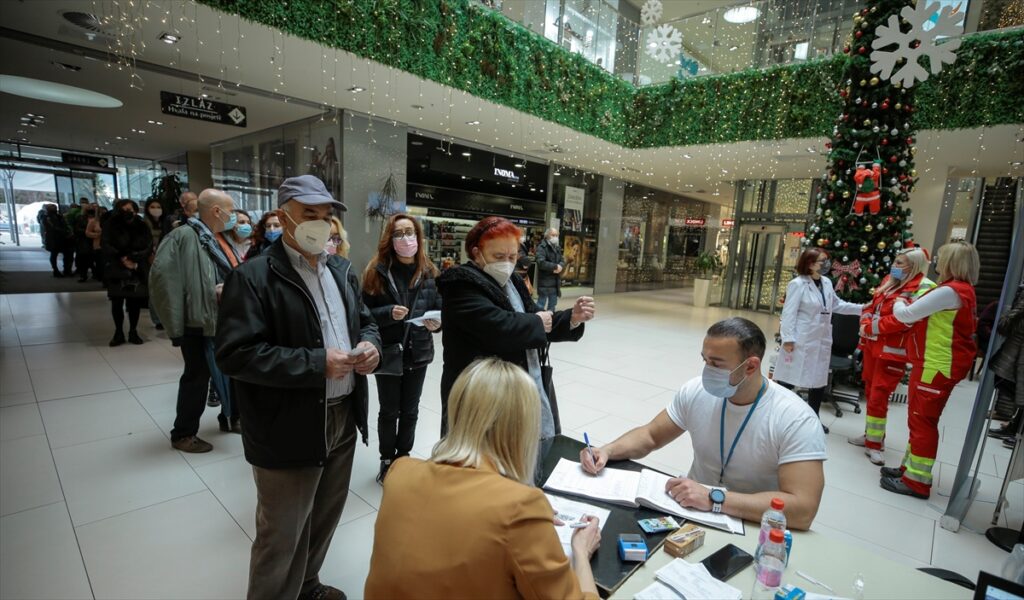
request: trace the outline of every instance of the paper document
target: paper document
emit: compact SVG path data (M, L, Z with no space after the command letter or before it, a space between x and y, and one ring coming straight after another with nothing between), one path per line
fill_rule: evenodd
M576 530L569 526L573 523L579 522L582 517L589 515L599 518L599 527L602 531L610 516L610 510L548 494L545 494L552 507L556 512L555 516L565 524L561 526L554 526L566 556L572 559L571 540L573 534Z
M634 596L634 600L687 600L677 593L671 588L662 583L656 581L639 592Z
M742 592L738 589L712 577L702 563L692 564L685 560L677 558L656 572L656 580L668 586L687 600L742 600Z
M429 320L441 321L441 310L433 310L431 311L426 311L422 316L411 319L408 320L408 323L419 326L424 326L424 321Z
M646 468L639 472L605 468L596 476L586 473L579 463L561 458L543 488L633 507L642 506L736 534L744 534L744 526L742 521L728 515L690 509L681 506L666 493L666 484L671 477Z

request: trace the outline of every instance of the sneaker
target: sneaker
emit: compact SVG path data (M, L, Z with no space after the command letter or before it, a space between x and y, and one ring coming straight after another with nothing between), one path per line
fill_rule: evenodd
M144 340L140 337L136 331L131 331L128 335L128 341L135 345L140 345L144 343Z
M172 442L172 446L177 450L188 453L203 453L210 452L214 447L210 444L202 440L196 436L190 436L173 441Z
M866 435L862 435L855 438L848 438L848 443L855 446L862 447L866 446Z
M298 600L347 600L347 596L339 589L329 586L321 584L309 592L298 595Z
M380 463L380 469L378 474L375 480L378 484L382 485L388 471L392 462L391 460L382 460Z
M886 467L882 467L880 470L882 477L891 478L901 478L903 474L902 469L898 468Z
M126 340L124 334L121 332L117 332L112 338L109 343L109 347L116 347L124 344Z
M207 407L219 407L221 403L214 388L211 385L208 392Z
M931 496L928 494L923 494L916 491L911 488L900 478L886 477L882 477L880 480L880 486L884 489L891 492L903 495L906 495L922 499L927 499Z
M881 451L874 449L866 448L865 453L868 457L870 462L876 465L880 466L884 466L885 462L884 456Z

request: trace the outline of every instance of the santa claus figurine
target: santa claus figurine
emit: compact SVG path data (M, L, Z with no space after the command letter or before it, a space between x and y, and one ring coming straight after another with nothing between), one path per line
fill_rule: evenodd
M853 212L858 215L862 215L866 206L872 215L879 213L880 207L881 161L875 160L870 169L865 165L858 165L854 177L857 192L853 206Z

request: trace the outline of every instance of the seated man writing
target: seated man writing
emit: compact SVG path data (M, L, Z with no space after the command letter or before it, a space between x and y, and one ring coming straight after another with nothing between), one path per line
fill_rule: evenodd
M684 384L670 405L647 424L631 430L608 445L594 449L593 459L585 447L579 456L584 470L595 475L611 460L637 459L663 447L689 430L694 448L694 459L688 476L669 479L666 492L683 507L718 512L751 521L759 521L773 497L783 498L788 525L792 529L808 530L817 512L824 485L823 462L827 458L823 431L815 414L797 395L760 375L766 344L765 336L757 325L744 318L729 318L710 327L703 342L702 357L705 363L703 375ZM713 495L702 484L727 487L724 497Z

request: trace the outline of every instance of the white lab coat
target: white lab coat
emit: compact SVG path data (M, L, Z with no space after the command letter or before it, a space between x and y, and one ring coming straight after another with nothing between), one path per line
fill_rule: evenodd
M781 319L781 336L783 343L794 342L793 353L781 349L773 374L774 380L809 389L825 387L827 383L833 337L831 321L833 312L850 315L861 315L862 305L845 302L835 294L831 280L827 277L821 277L822 287L821 293L810 276L797 276L788 284Z

